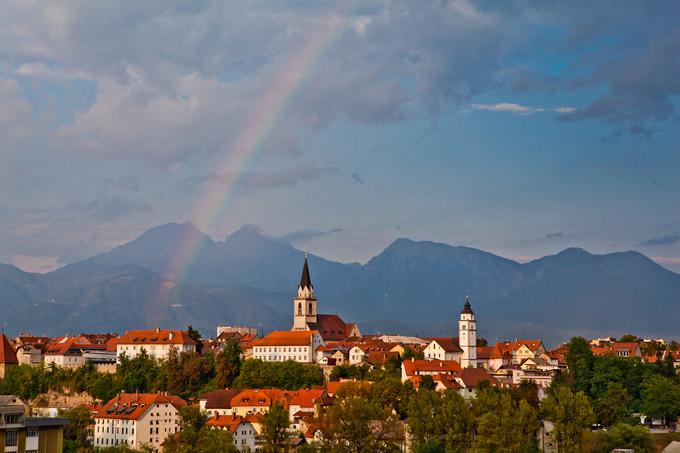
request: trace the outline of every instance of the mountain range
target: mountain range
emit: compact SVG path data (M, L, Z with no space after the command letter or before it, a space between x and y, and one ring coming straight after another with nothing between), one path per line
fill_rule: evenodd
M640 335L678 337L677 321L680 317L680 276L666 269L636 251L596 255L575 247L524 264L473 248L399 238L364 265L357 263L344 264L309 255L309 263L320 312L341 314L345 320L358 322L362 332L395 332L424 335L456 335L456 322L466 294L471 298L481 336L491 340L538 336L553 344L574 335L617 335L628 332ZM214 334L217 323L255 326L264 331L291 326L292 304L305 254L282 240L265 236L252 227L245 227L217 242L191 225L171 223L152 228L135 239L110 251L67 265L47 274L27 273L12 265L0 264L0 326L11 335L23 331L49 335L101 331L114 331L157 326L179 328L191 324L207 336Z

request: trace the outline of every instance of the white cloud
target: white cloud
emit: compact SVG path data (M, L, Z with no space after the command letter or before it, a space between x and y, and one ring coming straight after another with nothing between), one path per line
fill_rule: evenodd
M534 113L544 112L567 113L573 113L578 109L562 106L554 108L545 108L521 105L514 103L477 104L476 103L470 106L472 110L479 110L499 112L508 112L523 115Z

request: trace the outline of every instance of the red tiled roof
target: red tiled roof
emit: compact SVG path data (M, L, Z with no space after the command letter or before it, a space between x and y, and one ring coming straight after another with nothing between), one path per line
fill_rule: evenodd
M270 333L263 338L255 341L251 345L255 347L260 346L311 346L312 342L312 336L318 332L314 330L308 331L274 331Z
M157 344L162 345L167 344L190 345L196 345L195 341L190 337L187 332L179 330L151 329L149 330L138 330L126 332L125 334L118 338L117 344L133 345L138 344Z
M118 395L110 400L100 408L93 417L96 418L115 419L138 420L142 415L148 411L153 404L172 404L176 409L186 406L186 402L179 397L162 394L140 394L124 393Z
M367 362L373 365L381 365L379 366L385 365L386 362L392 358L399 358L399 352L379 351L369 351L367 358Z
M344 381L332 381L325 384L325 389L328 394L332 396L336 394L340 389L346 386L355 386L359 387L366 386L370 386L374 383L370 381L360 381L346 380Z
M461 371L460 376L464 383L466 388L476 388L480 383L484 381L488 381L490 385L497 386L498 382L496 378L485 370L478 368L466 368Z
M433 374L431 373L453 374L462 370L461 366L457 361L449 360L439 360L433 359L431 360L406 360L401 364L403 365L407 376L416 376L422 373Z
M233 434L240 424L245 423L249 423L245 418L237 415L216 415L208 419L207 426L216 428L225 429Z
M8 339L4 334L0 334L0 363L5 364L18 364L16 353L14 349Z

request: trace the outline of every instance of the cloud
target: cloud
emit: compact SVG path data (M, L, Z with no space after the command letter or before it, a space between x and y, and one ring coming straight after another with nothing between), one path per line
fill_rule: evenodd
M498 112L508 112L523 115L533 113L544 112L567 113L572 113L576 111L576 108L562 106L549 109L522 105L514 103L479 104L475 103L470 106L472 110L478 110Z
M255 192L264 190L289 187L293 187L311 180L319 178L322 176L335 173L336 169L332 167L322 167L311 165L302 165L285 170L265 172L243 172L211 173L198 177L187 178L186 182L193 185L205 183L210 183L225 186L232 186L237 190L244 192Z
M554 239L563 238L565 237L565 233L563 232L555 232L553 233L549 233L544 236L545 239Z
M670 234L655 238L651 238L642 242L637 245L639 246L655 246L672 245L680 242L680 232Z
M135 211L146 212L150 212L151 208L147 205L134 203L121 197L114 197L101 200L91 200L87 202L75 202L70 204L66 210L72 210L81 211L87 214L87 216L98 223L108 223L114 221Z
M318 238L331 235L345 231L340 228L332 228L334 229L327 230L305 229L291 232L284 235L279 238L291 244L303 244Z

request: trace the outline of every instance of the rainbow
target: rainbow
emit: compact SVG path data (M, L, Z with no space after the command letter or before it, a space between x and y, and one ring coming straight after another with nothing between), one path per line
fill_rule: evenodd
M320 21L315 30L310 30L309 34L310 38L297 54L290 58L279 72L271 88L256 104L249 116L235 146L228 151L223 162L217 166L218 172L222 176L221 184L206 184L206 191L200 199L191 221L200 226L210 226L217 222L238 185L239 178L253 163L258 153L296 97L304 83L316 72L320 58L338 40L343 23L342 15L330 14L330 21ZM173 258L168 278L179 282L185 277L200 252L200 245L197 237L189 237L180 246L180 252ZM352 2L340 2L346 6Z

